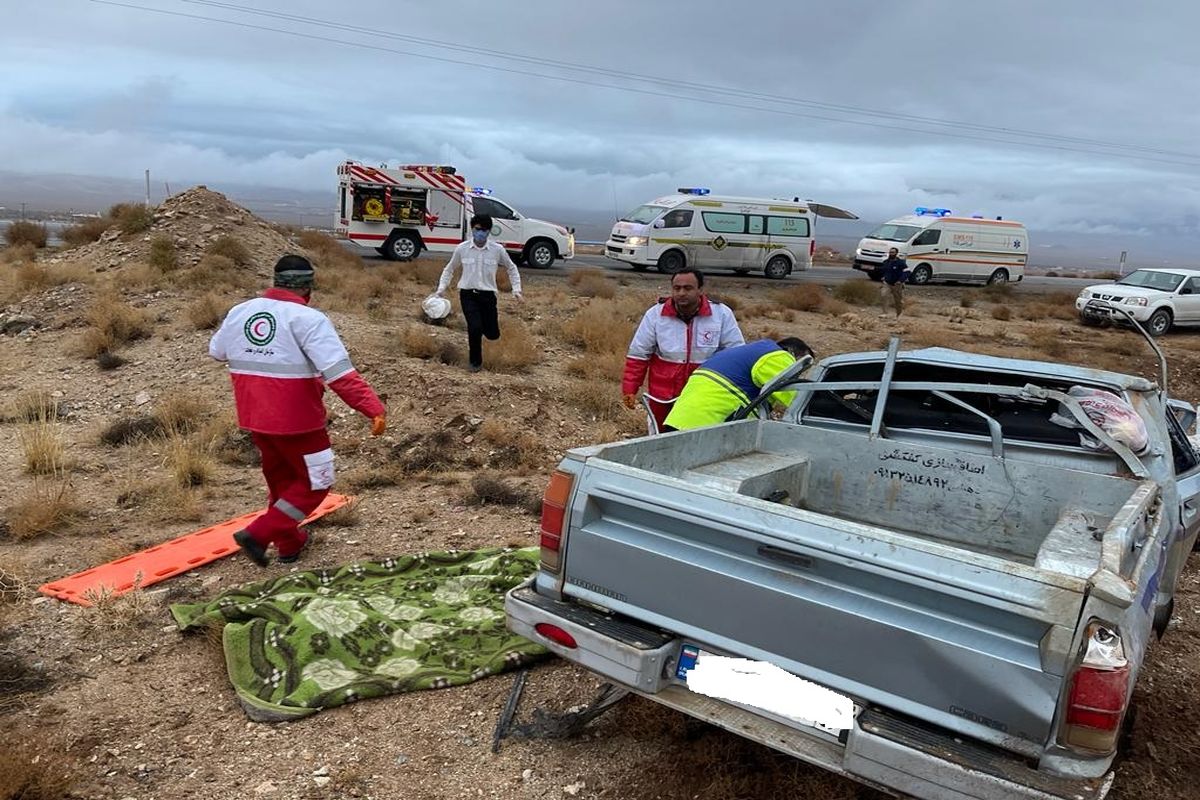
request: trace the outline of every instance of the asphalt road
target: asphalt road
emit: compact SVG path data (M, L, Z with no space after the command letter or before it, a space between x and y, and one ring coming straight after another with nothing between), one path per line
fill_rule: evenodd
M569 261L557 261L553 267L540 272L545 275L566 277L572 269L597 268L630 278L656 282L664 279L654 268L638 273L625 264L600 255L582 254ZM737 276L737 280L760 281L765 285L785 285L791 283L813 283L829 285L849 280L867 280L866 276L846 265L827 265L816 265L808 271L795 273L788 278L778 281L771 281L759 273ZM1066 291L1076 292L1083 287L1105 282L1101 279L1055 278L1040 276L1026 276L1017 288L1039 292ZM382 258L373 251L355 246L343 240L342 244L360 255L368 263L382 262ZM449 254L425 254L422 259L445 262ZM732 272L712 273L716 279L723 275L734 277Z

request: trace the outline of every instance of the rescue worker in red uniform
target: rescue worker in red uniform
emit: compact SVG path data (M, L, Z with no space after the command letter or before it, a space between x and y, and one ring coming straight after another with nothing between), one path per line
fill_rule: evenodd
M696 269L686 268L672 275L670 298L648 309L635 333L628 350L622 382L623 403L630 409L635 408L637 392L648 376L646 392L651 410L660 430L675 398L679 396L692 373L708 358L720 350L744 344L744 337L730 308L707 297L703 292L704 274Z
M326 412L322 397L326 385L353 408L371 419L371 435L379 436L386 428L386 408L369 385L356 371L330 320L321 312L308 306L316 272L309 261L301 256L284 255L274 268L274 286L261 296L233 307L209 343L209 356L228 365L232 381L239 427L248 431L260 453L268 490L267 511L233 536L244 553L260 567L268 564L267 548L274 543L280 563L295 562L311 536L298 526L322 503L334 481L334 457L326 427Z

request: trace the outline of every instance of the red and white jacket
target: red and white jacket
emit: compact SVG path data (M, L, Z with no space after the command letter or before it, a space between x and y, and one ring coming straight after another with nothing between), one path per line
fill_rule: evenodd
M647 393L658 399L667 400L677 397L690 376L705 360L718 351L744 343L744 338L731 309L702 295L698 313L686 323L678 317L671 299L652 307L646 312L633 337L627 355L622 383L622 394L635 394L641 386L648 372Z
M304 297L284 289L270 288L262 296L234 306L210 341L209 356L229 365L240 427L249 431L277 435L297 434L322 429L326 424L326 412L322 398L326 383L353 409L372 419L387 410L367 382L355 371L345 348L329 319L321 312L308 306Z

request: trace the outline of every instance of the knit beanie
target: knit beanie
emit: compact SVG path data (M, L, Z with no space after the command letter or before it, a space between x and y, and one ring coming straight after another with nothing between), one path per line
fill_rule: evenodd
M315 271L311 263L305 258L301 256L288 254L280 258L274 268L274 285L279 288L298 289L312 288L315 278Z

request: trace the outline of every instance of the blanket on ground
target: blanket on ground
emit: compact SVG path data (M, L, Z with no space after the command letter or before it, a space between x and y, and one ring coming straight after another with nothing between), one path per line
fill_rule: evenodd
M279 721L305 717L321 709L387 694L460 685L524 664L546 653L543 648L507 631L503 606L504 593L526 580L538 567L537 548L428 553L286 575L224 592L208 603L172 605L171 612L182 630L223 624L223 646L229 677L249 718L259 721Z

